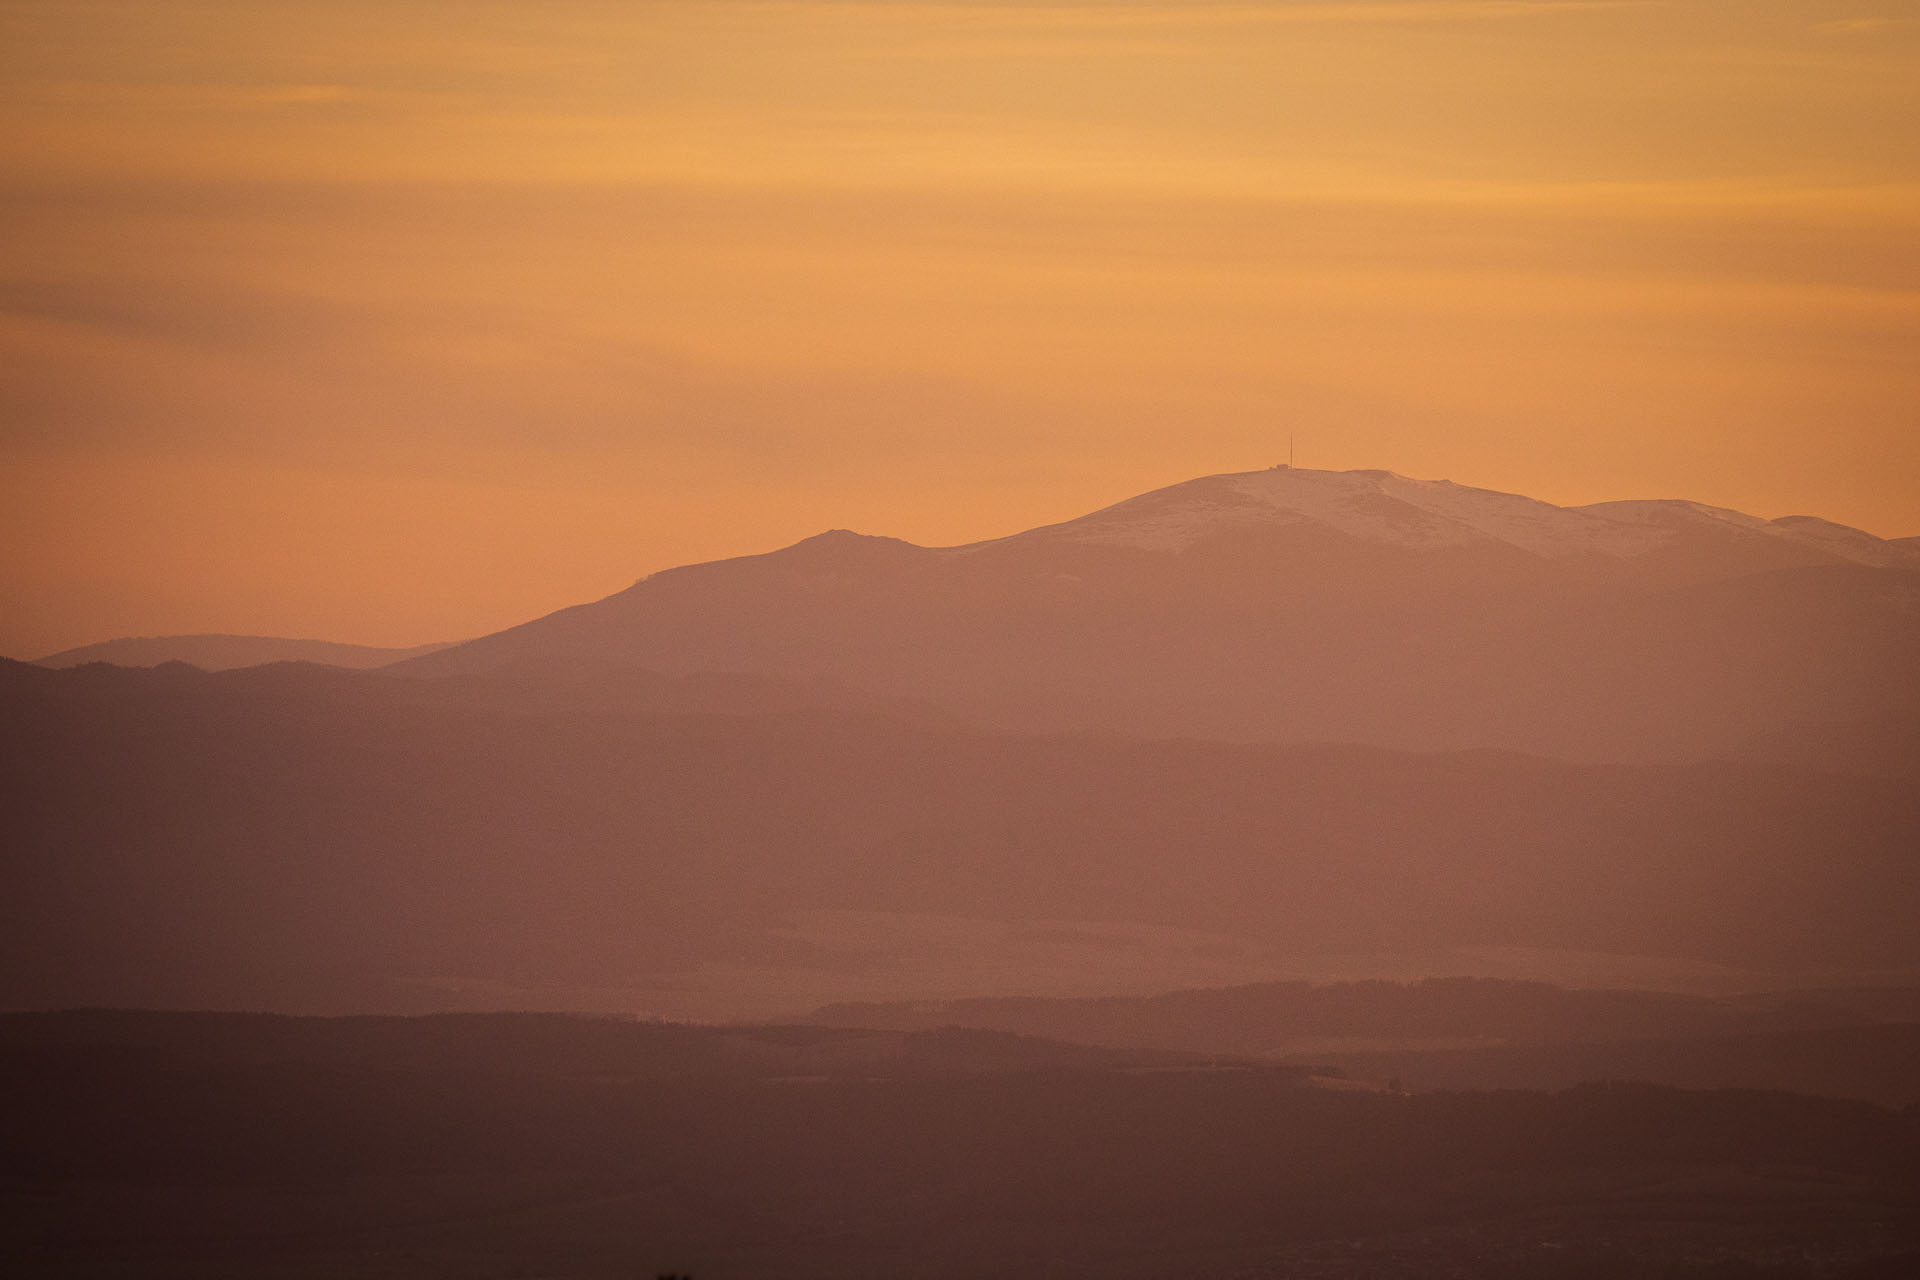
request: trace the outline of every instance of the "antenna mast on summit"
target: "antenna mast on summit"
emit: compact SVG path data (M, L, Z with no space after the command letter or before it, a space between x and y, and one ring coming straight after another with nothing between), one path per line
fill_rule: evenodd
M1290 470L1294 468L1295 454L1295 433L1290 431L1289 440L1289 452L1288 467Z

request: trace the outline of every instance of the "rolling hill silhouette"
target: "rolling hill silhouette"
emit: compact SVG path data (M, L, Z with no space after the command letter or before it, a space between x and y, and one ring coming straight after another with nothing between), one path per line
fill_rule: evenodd
M527 699L516 683L440 683L294 665L224 673L91 667L62 671L0 663L0 802L8 816L9 856L0 893L0 1005L110 1004L335 1012L479 1007L647 1009L649 988L722 963L790 971L793 1010L820 1003L809 975L852 966L884 976L895 959L803 941L789 927L796 912L829 910L985 919L1113 922L1233 934L1296 954L1481 946L1575 948L1776 968L1903 968L1920 964L1920 797L1905 781L1735 762L1679 766L1590 766L1488 752L1421 755L1366 748L991 734L846 709L702 715Z
M206 670L227 670L278 662L301 661L357 669L370 669L421 656L448 647L445 642L405 648L386 648L308 639L212 634L120 638L69 649L37 659L37 665L61 669L99 661L120 666L151 667L179 661Z

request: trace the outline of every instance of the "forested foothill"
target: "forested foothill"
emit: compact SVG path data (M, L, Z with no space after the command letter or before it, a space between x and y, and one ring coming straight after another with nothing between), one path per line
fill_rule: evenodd
M1566 1090L1407 1093L1243 1060L1197 1060L1073 1048L991 1033L882 1034L818 1028L697 1028L522 1015L408 1019L308 1019L97 1012L0 1020L0 1067L11 1104L0 1118L6 1224L0 1262L10 1274L58 1277L952 1276L995 1274L1157 1276L1861 1277L1898 1275L1920 1257L1920 1116L1870 1104L1767 1092L1597 1082Z

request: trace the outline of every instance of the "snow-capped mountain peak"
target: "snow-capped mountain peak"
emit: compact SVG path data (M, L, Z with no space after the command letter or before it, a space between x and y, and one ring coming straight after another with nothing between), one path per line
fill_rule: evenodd
M1617 501L1567 508L1524 496L1436 480L1419 480L1380 470L1322 471L1281 466L1261 471L1213 475L1150 492L1068 522L1016 535L1016 539L1042 538L1174 552L1218 534L1248 528L1314 523L1365 541L1417 548L1438 548L1497 542L1548 560L1590 555L1631 560L1696 536L1761 540L1780 548L1795 547L1814 559L1830 558L1886 567L1920 567L1920 554L1898 542L1887 542L1855 529L1810 517L1787 517L1771 521L1736 511L1683 500Z
M1505 543L1537 555L1553 557L1596 551L1628 554L1651 536L1605 519L1522 496L1459 485L1447 480L1417 480L1379 469L1341 472L1278 467L1268 470L1206 477L1145 494L1070 522L1023 535L1062 537L1084 542L1175 552L1216 534L1242 528L1307 523L1325 526L1362 540L1420 548L1459 546L1488 541Z

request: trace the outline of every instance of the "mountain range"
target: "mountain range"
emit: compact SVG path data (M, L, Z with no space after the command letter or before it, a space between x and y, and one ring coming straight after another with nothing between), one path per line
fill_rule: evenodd
M877 694L930 701L985 728L1036 733L1094 729L1239 741L1342 741L1416 750L1507 749L1592 761L1683 760L1742 752L1757 738L1891 714L1908 720L1920 712L1920 538L1885 540L1811 516L1766 520L1686 501L1612 502L1566 509L1519 496L1377 472L1279 469L1190 480L1067 522L981 543L939 549L836 530L771 553L661 571L614 595L398 664L397 674L481 673L507 663L627 663L672 675L714 670L846 683Z
M664 571L604 600L366 671L296 662L227 669L0 663L0 795L8 854L0 875L0 1007L88 1004L336 1012L495 1008L641 1010L679 1017L792 1016L833 1000L1135 992L1313 974L1328 956L1581 955L1829 983L1919 970L1920 574L1914 539L1886 541L1809 518L1766 521L1677 501L1566 508L1441 482L1281 469L1180 484L1061 525L954 549L834 532L767 554ZM1561 976L1516 961L1511 976Z

